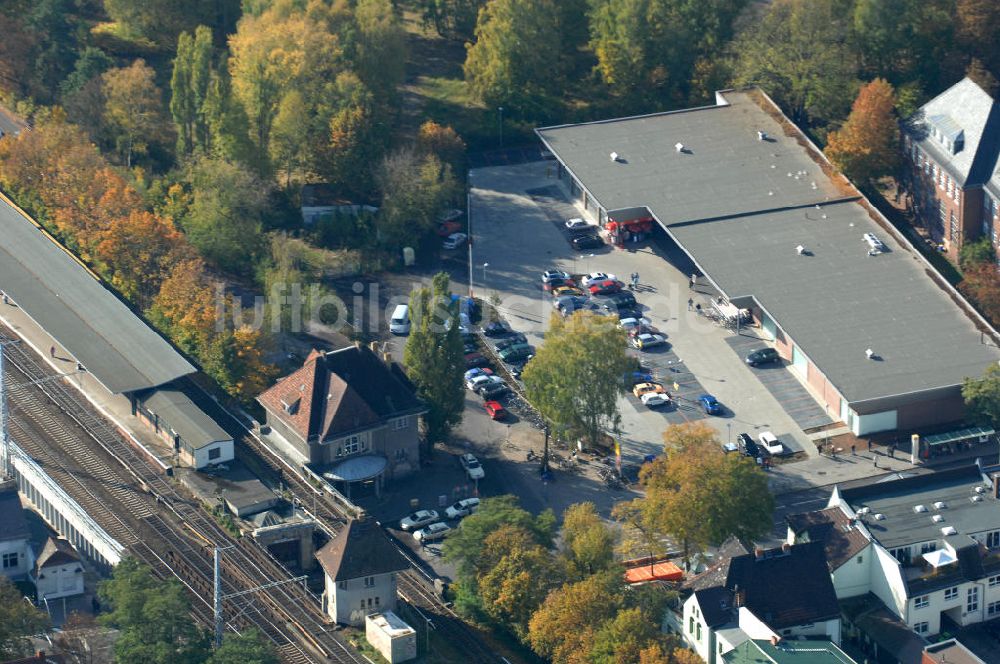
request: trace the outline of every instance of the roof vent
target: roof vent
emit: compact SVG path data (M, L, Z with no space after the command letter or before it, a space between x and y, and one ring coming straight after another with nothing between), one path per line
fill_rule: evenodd
M987 491L985 487L980 485L975 487L975 492L978 494L983 494Z
M882 513L876 513L873 517L876 521L880 521L885 519L885 515Z
M682 143L678 142L674 146L677 153L683 153L685 149L685 147Z
M978 495L975 495L970 497L970 501L974 503L978 502L982 502L982 496Z
M870 347L865 352L867 359L873 359L875 355L874 351ZM917 511L926 511L926 507L920 505L919 508L921 509L913 508Z
M759 141L765 141L768 137L767 133L763 131L758 130L757 133L757 137Z
M941 529L942 534L946 536L957 535L957 530L951 526L947 526Z
M806 248L802 245L798 245L796 248L796 252L798 255L802 255L806 253Z
M932 516L932 521L935 523L939 523L943 521L944 521L944 519L943 515L937 514L936 514Z
M619 154L616 152L611 152L609 156L610 156L610 160L613 162L617 162L619 159Z
M927 507L923 504L919 504L913 507L913 511L916 513L924 513L928 511Z
M857 516L862 516L866 515L871 512L870 511L870 507L868 506L864 506L856 511Z
M948 506L945 502L941 501L936 501L938 502L933 503L934 508L938 510L944 509Z

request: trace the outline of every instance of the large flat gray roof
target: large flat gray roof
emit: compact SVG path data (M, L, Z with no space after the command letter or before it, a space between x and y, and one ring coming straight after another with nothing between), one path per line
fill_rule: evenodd
M0 288L29 316L73 355L94 376L113 393L129 392L157 386L194 372L195 368L166 341L133 312L71 255L5 200L0 197Z
M978 376L989 363L1000 358L1000 349L982 344L975 324L929 276L925 262L880 227L858 201L845 196L791 135L787 137L779 124L744 93L726 93L728 105L607 122L541 129L537 132L560 160L607 210L645 205L700 268L729 299L752 297L851 404L960 384L966 376ZM862 234L875 233L891 251L870 257ZM678 141L690 148L690 153L676 153L674 146ZM616 151L627 163L612 163L608 154ZM758 141L757 130L765 131L770 140ZM879 360L868 359L866 349L872 349ZM809 255L796 253L801 244Z
M184 393L171 387L157 389L141 397L142 404L160 418L164 424L173 429L191 449L197 450L214 443L233 440L232 436L228 433L213 419L203 411Z

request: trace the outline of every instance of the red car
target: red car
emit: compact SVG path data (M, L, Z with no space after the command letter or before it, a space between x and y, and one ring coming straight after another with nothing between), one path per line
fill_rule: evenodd
M615 280L604 280L590 285L589 290L592 295L608 295L621 292L623 283Z
M484 407L488 415L494 420L502 420L506 418L507 413L501 404L493 399L488 401L484 402Z
M478 352L473 352L465 355L464 357L467 369L486 367L489 363L488 359Z
M463 230L463 224L456 221L448 221L440 223L437 230L437 235L441 237L447 237L452 234Z
M576 285L573 279L557 277L551 279L548 281L543 283L542 287L544 292L550 292L557 288L564 287L573 287Z

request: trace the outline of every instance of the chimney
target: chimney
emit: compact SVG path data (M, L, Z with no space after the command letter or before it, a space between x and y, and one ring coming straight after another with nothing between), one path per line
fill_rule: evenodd
M765 555L765 551L763 547L757 546L754 551L755 557L757 561L764 559Z
M743 606L745 601L744 595L744 591L740 589L738 584L735 584L733 592L733 608L737 609Z
M385 364L390 364L392 360L390 353L386 352L382 352L382 359Z
M791 546L787 541L782 544L782 551L785 555L790 553Z
M362 342L359 340L355 340L354 344L356 348L360 350L360 349L362 346Z
M774 634L773 633L770 639L770 642L773 647L777 647L781 639L778 635Z
M767 137L767 136L766 132L762 131L757 131L758 140L761 141L765 141Z
M377 353L378 351L378 343L375 341L371 341L369 344L369 348L373 353Z

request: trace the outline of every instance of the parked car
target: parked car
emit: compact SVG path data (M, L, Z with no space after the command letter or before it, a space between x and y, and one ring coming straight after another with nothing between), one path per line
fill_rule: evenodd
M546 282L543 282L542 287L544 292L551 292L558 288L566 286L576 286L575 281L571 278L555 277Z
M543 272L541 278L543 284L553 279L559 278L560 279L568 279L572 276L570 274L561 270L551 269Z
M583 286L588 287L599 282L609 280L617 280L616 275L608 273L598 272L590 273L582 277L580 281Z
M484 367L490 363L480 352L473 352L465 355L464 357L467 368Z
M525 343L517 343L505 347L498 352L500 359L505 362L511 362L523 359L529 354L533 353L532 347Z
M579 309L586 308L590 300L584 295L562 295L554 298L553 303L553 308L563 313L571 313Z
M556 298L566 296L584 296L584 292L577 287L565 285L555 288L551 291L552 296Z
M574 237L571 241L573 248L579 251L603 247L605 244L604 240L596 235L589 234L576 237Z
M662 393L666 391L661 384L653 382L644 382L634 386L632 391L635 397L639 398L648 393Z
M466 371L464 375L464 380L467 382L474 378L478 376L484 376L493 375L493 371L489 368L473 368Z
M611 279L593 283L589 286L589 290L592 295L609 295L621 292L623 285L621 282Z
M438 227L436 232L439 237L446 238L453 234L460 232L463 227L463 223L456 221L447 221L445 222L441 222Z
M438 540L444 538L452 529L445 523L438 522L416 531L413 535L415 540L423 544L427 542Z
M501 321L496 321L489 323L482 329L485 336L490 337L504 336L510 332L511 328L505 323Z
M515 345L528 343L524 333L514 333L513 335L496 343L495 347L498 352Z
M703 394L697 398L706 413L712 415L717 415L722 413L722 409L721 405L713 395L707 394Z
M632 338L632 342L635 347L640 350L646 350L655 347L665 345L666 341L665 337L661 334L643 333Z
M671 404L671 398L666 392L650 392L641 396L641 402L648 408L656 408L666 406Z
M492 382L481 385L476 390L483 399L487 401L493 400L507 393L510 389L506 383L502 381L496 382Z
M439 513L434 510L419 510L412 513L400 520L400 526L402 530L410 531L418 529L422 527L440 520Z
M442 245L443 249L448 250L456 249L464 245L467 239L467 235L463 233L452 233L443 241Z
M763 364L773 362L778 362L781 358L779 353L776 348L769 347L753 351L748 354L745 359L746 363L753 367Z
M473 513L478 509L480 502L479 498L474 497L460 500L446 508L445 512L447 519L452 520L458 519Z
M465 453L459 459L462 466L465 470L469 478L473 480L478 480L484 478L485 473L478 459L472 453Z
M478 376L474 378L466 383L467 388L475 392L479 392L482 387L492 384L502 384L504 380L500 377L495 375L488 375L486 376Z
M593 228L588 222L581 218L574 218L566 221L564 225L566 229L571 231L575 230L584 229L589 229Z
M619 327L628 330L632 330L641 327L649 326L651 322L645 318L626 317L624 318L620 318L619 323Z
M771 431L763 431L758 435L759 445L771 455L781 455L784 450L783 444L780 441Z
M627 385L634 385L647 382L653 382L654 375L651 371L639 370L625 373L623 379Z
M741 452L746 456L755 459L761 456L761 452L752 437L747 433L740 433L737 437L737 443Z
M489 400L484 402L484 409L491 419L496 420L504 420L507 416L507 412L499 402L495 400Z
M477 352L479 347L478 346L474 339L468 339L463 341L463 353L466 354Z

